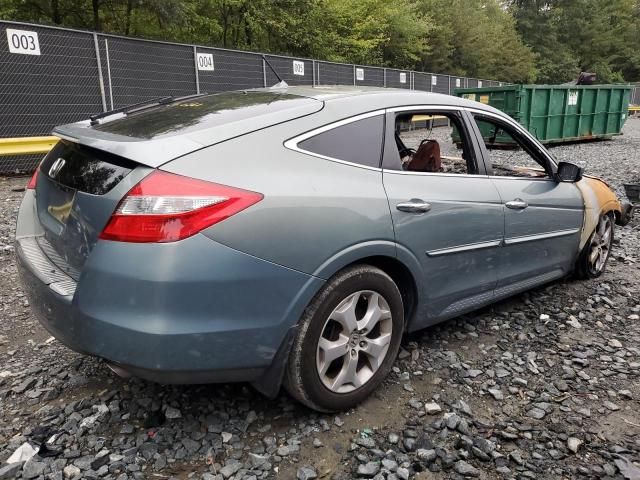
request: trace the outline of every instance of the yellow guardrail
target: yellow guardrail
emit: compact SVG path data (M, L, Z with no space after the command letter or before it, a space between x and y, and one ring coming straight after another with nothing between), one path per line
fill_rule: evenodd
M46 154L57 142L59 137L51 136L41 136L37 137L0 138L0 156L39 154Z
M629 107L629 112L632 113L640 113L640 106L632 105L630 106Z

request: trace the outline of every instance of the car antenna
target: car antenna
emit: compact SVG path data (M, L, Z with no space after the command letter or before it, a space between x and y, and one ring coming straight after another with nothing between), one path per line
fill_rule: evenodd
M269 88L284 88L288 87L288 84L283 80L275 69L270 62L269 62L264 54L262 54L262 58L265 63L266 63L277 78L279 82L271 87Z

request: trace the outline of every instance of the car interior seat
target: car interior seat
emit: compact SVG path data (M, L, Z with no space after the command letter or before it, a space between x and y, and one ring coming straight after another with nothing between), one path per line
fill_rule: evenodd
M408 163L406 169L410 171L427 172L438 172L442 170L440 147L439 143L435 140L424 139L421 143L416 152L413 154L411 159Z

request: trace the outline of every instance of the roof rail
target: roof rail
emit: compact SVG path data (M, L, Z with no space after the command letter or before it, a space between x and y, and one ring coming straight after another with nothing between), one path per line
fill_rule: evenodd
M208 95L208 93L204 92L203 93L181 96L167 96L151 99L115 109L108 111L95 114L90 116L90 121L91 125L96 125L102 123L98 121L107 117L121 113L126 115L162 105L166 105L175 102Z

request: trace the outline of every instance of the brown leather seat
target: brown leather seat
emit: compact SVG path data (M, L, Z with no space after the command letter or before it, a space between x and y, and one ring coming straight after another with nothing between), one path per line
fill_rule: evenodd
M438 142L434 140L424 140L421 144L408 163L406 169L410 171L429 172L438 172L442 170L440 148Z

